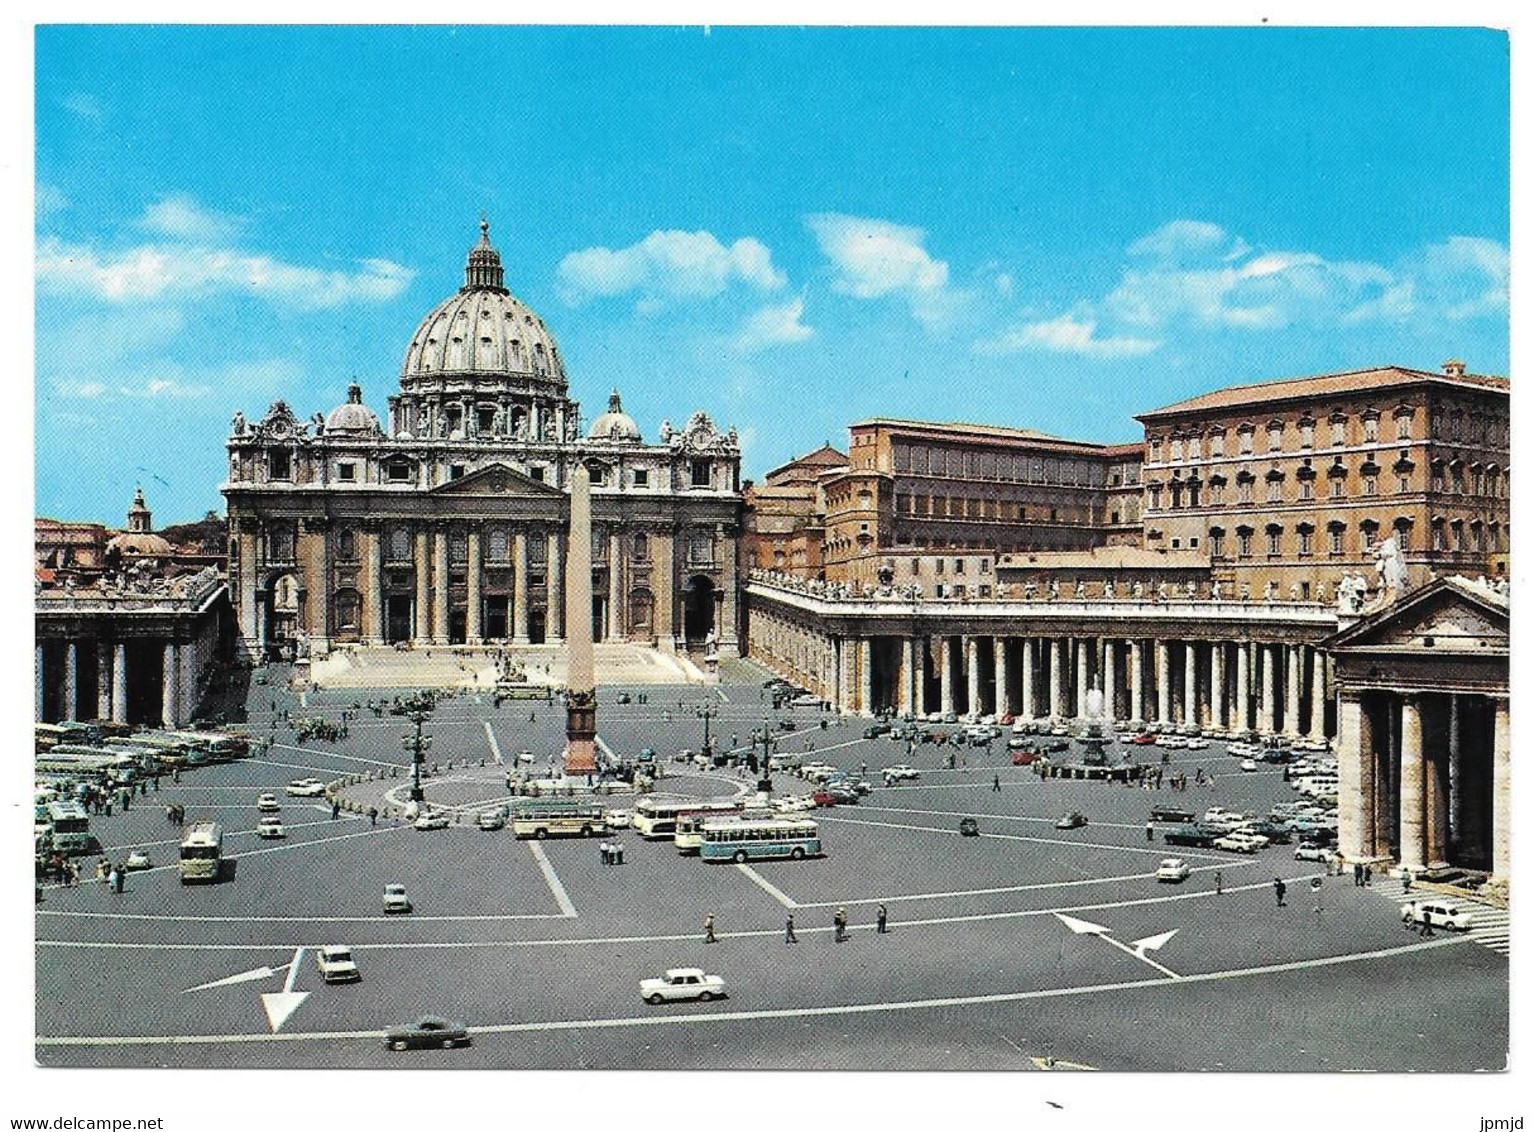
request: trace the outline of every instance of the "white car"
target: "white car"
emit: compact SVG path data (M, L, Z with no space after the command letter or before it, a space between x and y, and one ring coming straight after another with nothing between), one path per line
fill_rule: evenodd
M257 803L257 810L264 813L271 813L280 811L281 805L274 793L266 792L258 796Z
M383 900L384 913L407 913L412 911L412 904L407 894L405 886L398 884L387 884L384 889Z
M418 830L432 830L449 828L449 821L447 815L441 811L429 811L420 815L414 823L414 828Z
M1442 898L1408 902L1400 908L1403 921L1419 924L1427 923L1435 927L1443 927L1467 932L1474 922L1471 912L1461 910L1451 901Z
M605 812L607 825L611 828L626 828L632 826L632 812L622 809L610 809Z
M321 780L313 777L291 781L286 788L286 792L289 796L298 797L313 797L322 796L325 791L325 783Z
M128 870L141 870L151 868L150 858L147 852L142 850L137 850L130 853L126 858L124 867Z
M503 807L480 812L476 817L476 826L483 831L497 831L505 828L507 820L507 814Z
M1181 858L1165 858L1160 863L1155 873L1155 878L1158 882L1179 883L1189 878L1191 871L1189 867Z
M324 983L360 981L360 974L349 948L338 945L325 945L316 952L316 963Z
M1189 749L1207 749L1210 745L1208 740L1201 736L1189 737L1185 745Z
M1213 843L1214 847L1228 851L1249 854L1253 854L1267 844L1267 839L1257 835L1240 833L1230 833L1215 839Z
M725 984L721 976L706 974L701 968L680 968L668 970L662 977L640 980L640 995L646 1001L654 1006L668 1001L697 1000L705 1002L725 996Z
M257 835L264 839L279 839L285 837L285 829L280 819L272 814L261 818L256 829Z
M1333 850L1326 847L1314 845L1301 845L1294 850L1294 860L1301 861L1324 862L1329 860L1333 854Z
M915 780L920 779L920 772L916 769L903 764L898 764L887 768L883 772L883 777L888 782Z
M1259 768L1257 762L1249 758L1242 761L1239 768L1244 772L1256 772Z

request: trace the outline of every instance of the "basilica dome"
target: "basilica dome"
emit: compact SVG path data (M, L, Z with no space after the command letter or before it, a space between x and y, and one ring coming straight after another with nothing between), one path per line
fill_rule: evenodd
M171 545L164 537L152 532L152 515L143 496L142 488L138 488L128 511L128 529L107 542L106 553L124 560L169 558L173 552Z
M642 439L640 430L633 418L623 411L619 392L615 389L610 396L607 411L596 418L590 429L590 438L595 439L639 443Z
M469 379L490 384L509 378L566 388L567 382L558 348L540 317L505 288L500 256L488 239L488 222L481 221L481 240L469 253L463 287L427 314L411 339L401 373L402 388L440 379Z
M362 391L359 385L353 384L348 387L348 401L332 410L325 419L324 425L326 433L376 433L380 431L380 423L375 413L362 403Z

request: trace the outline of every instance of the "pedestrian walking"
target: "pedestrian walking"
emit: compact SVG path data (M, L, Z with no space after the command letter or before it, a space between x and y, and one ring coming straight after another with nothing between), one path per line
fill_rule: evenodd
M1281 878L1275 877L1273 883L1277 907L1285 907L1285 900L1286 886L1284 882Z
M877 925L876 930L878 934L887 934L888 930L887 925L887 908L882 902L878 907L876 917L876 921Z
M839 943L847 940L847 917L844 908L839 907L834 915L833 921L835 930L834 940Z
M711 912L706 915L704 922L705 943L716 943L717 939L715 933L715 915Z
M1215 890L1217 895L1222 894L1223 890L1223 878L1221 870L1215 870L1214 877Z
M1154 841L1154 826L1153 822L1148 821L1145 828L1146 840L1149 843Z
M1406 903L1402 910L1401 917L1404 927L1409 931L1415 930L1416 910L1416 901Z
M339 800L333 800L331 810L331 820L337 820L340 813L340 804Z
M1366 863L1364 867L1364 886L1372 886L1372 865Z
M604 866L612 864L611 857L612 853L611 846L608 842L604 841L599 846L601 862Z
M1354 881L1355 887L1363 887L1363 864L1360 862L1355 862L1353 869Z
M621 866L624 862L624 847L622 843L614 843L614 863Z
M1424 912L1421 919L1421 927L1420 938L1430 938L1436 935L1430 914Z
M793 915L790 913L787 917L785 931L785 944L793 944L799 942L796 935Z
M999 779L999 775L993 776L993 792L1001 792L1001 785Z
M368 813L370 822L370 826L376 826L378 811L376 807L370 807Z
M1409 869L1403 869L1402 873L1403 893L1409 893L1412 891L1413 879L1413 872Z

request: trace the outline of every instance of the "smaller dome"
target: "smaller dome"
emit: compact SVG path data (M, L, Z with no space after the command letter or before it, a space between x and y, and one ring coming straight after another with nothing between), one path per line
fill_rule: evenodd
M146 532L128 532L116 536L107 543L106 549L109 554L115 552L125 558L167 558L172 555L173 549L170 543L160 535Z
M590 438L595 439L637 443L642 441L641 432L634 419L623 411L619 392L615 388L610 397L607 411L596 418L590 430Z
M375 413L362 403L362 390L358 384L349 385L347 402L333 409L325 419L325 432L354 432L375 433L380 431L380 423Z

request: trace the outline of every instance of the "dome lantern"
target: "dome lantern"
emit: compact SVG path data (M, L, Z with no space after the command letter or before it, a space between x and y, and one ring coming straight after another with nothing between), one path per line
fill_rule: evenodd
M483 215L480 224L481 236L480 241L469 253L466 266L464 291L479 290L489 290L505 293L504 273L498 252L490 243L488 238L489 222Z

